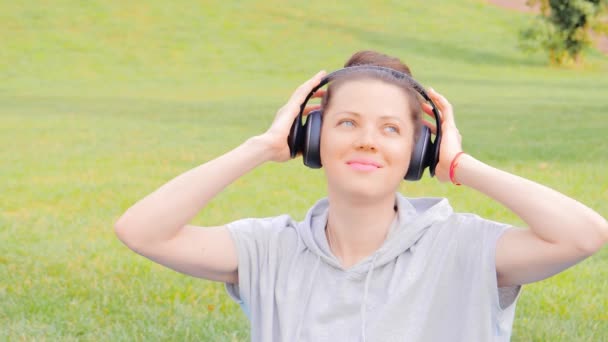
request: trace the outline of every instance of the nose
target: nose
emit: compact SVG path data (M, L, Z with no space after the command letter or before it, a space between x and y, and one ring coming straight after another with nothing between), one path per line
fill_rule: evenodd
M377 148L376 143L375 132L372 128L366 127L368 128L361 128L354 143L356 148L360 150L371 151L376 151Z

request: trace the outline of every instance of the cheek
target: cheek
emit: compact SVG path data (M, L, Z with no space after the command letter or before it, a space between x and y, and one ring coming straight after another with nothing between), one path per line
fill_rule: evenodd
M333 159L334 158L330 157L333 153L333 149L335 148L335 145L331 136L327 134L324 134L322 130L320 145L320 154L322 163L324 168L326 168L330 164Z
M343 150L346 143L347 143L345 137L340 135L335 132L331 132L331 128L329 129L322 129L321 135L320 148L320 152L322 160L324 156L328 157L333 156L341 150Z
M394 143L386 145L386 150L391 152L390 153L391 158L394 165L404 169L408 167L411 157L411 153L412 145L410 141L405 139L400 141L395 141Z

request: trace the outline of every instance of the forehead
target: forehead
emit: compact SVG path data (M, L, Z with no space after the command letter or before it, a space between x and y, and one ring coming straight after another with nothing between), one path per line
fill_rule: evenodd
M349 111L369 113L375 113L384 115L391 114L408 115L411 107L409 102L410 100L405 90L400 86L381 80L370 78L362 78L357 79L338 81L332 84L331 95L328 108L325 110L329 112L344 111Z

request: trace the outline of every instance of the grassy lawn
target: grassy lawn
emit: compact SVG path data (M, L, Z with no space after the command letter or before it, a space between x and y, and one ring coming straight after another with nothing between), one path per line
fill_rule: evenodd
M557 69L545 66L543 56L525 56L517 50L516 29L530 17L469 0L381 4L310 1L286 6L281 1L239 2L96 1L87 2L54 0L35 4L0 1L0 178L0 340L173 340L248 341L248 321L220 284L189 278L154 264L124 248L113 233L113 223L129 206L173 177L224 152L264 130L295 87L321 69L336 70L355 50L372 49L399 56L408 63L419 81L440 91L453 103L466 150L487 163L553 187L608 216L608 145L605 140L608 129L608 58L590 50L584 67ZM598 341L608 337L608 249L555 277L523 288L514 326L514 341ZM325 191L323 172L306 169L299 159L285 164L267 164L255 170L222 192L192 223L214 226L247 216L266 216L290 213L298 220ZM418 183L403 183L402 191L409 196L447 196L457 210L474 212L490 219L521 224L510 212L471 190L441 184L428 177Z

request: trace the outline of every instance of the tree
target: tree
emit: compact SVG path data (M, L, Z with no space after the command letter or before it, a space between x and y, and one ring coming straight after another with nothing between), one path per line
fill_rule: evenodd
M560 65L573 61L579 63L583 49L592 43L590 35L591 30L600 33L608 33L608 22L604 16L608 14L608 0L528 0L527 5L532 6L540 6L540 13L531 24L520 32L520 47L528 52L542 50L548 53L550 63Z

